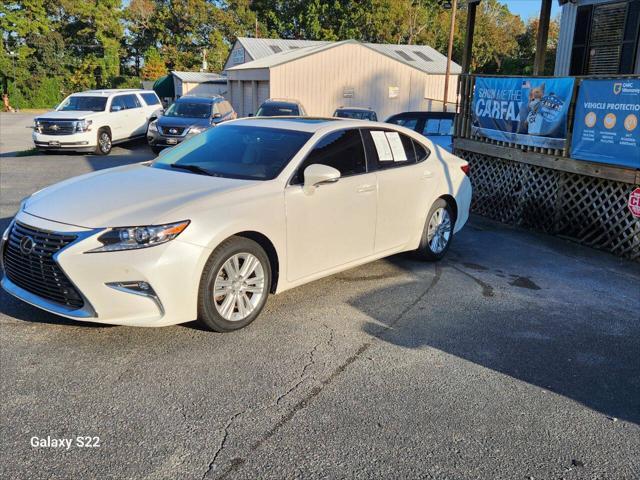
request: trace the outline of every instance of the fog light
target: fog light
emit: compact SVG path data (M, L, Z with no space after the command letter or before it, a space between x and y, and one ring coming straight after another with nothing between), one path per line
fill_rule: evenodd
M159 298L154 290L148 282L144 281L127 281L123 282L114 282L106 283L107 286L116 290L123 292L141 296L149 298L153 300L162 315L165 313L164 308Z

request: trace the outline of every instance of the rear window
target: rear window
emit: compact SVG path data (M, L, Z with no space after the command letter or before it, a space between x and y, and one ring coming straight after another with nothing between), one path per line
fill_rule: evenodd
M423 129L422 134L426 136L444 136L453 135L453 119L447 118L428 118Z
M393 117L388 120L387 123L395 124L398 125L403 126L410 129L415 130L418 122L418 117L404 117L396 116L398 117Z
M258 116L296 116L300 115L300 111L296 105L263 104L258 110L256 114Z
M155 93L142 93L140 94L147 106L155 105L159 105L160 101Z
M185 169L173 167L171 165L196 166L211 175L220 177L253 180L269 180L275 178L309 139L312 133L282 129L232 125L227 124L206 131L174 147L155 161L152 167L190 173Z

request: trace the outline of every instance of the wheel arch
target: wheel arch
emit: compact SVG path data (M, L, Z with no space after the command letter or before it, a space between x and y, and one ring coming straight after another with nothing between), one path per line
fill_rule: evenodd
M453 224L452 228L455 228L455 224L457 220L458 216L458 206L454 196L448 194L444 194L439 197L439 198L444 200L450 207L453 215Z
M279 260L276 248L269 238L265 235L256 231L249 230L236 233L233 236L243 237L251 240L259 244L265 251L269 259L271 267L271 286L270 293L276 293L279 276Z

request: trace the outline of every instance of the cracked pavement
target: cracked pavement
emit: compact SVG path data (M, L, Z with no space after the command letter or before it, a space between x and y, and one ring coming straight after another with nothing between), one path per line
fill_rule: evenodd
M640 477L640 266L560 240L510 228L475 217L456 239L446 260L437 264L421 263L404 254L360 267L272 297L260 318L246 329L230 334L209 333L192 324L156 329L98 326L68 321L40 311L0 293L0 477L10 479L130 478L145 479L421 478L426 479L636 479ZM118 146L110 157L56 155L0 158L1 227L5 227L24 196L48 184L89 170L150 158L144 144ZM87 435L100 437L100 448L31 448L31 436L60 438Z

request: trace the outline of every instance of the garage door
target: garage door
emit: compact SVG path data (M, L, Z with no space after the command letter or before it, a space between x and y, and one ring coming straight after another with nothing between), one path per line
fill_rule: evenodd
M231 103L234 109L240 117L242 115L241 105L242 101L242 86L243 82L239 81L232 81L233 87L232 85Z
M248 81L243 82L244 86L243 91L243 116L247 116L250 114L256 114L253 110L252 82Z
M258 105L260 105L269 98L269 82L267 81L261 81L259 82L258 83Z

